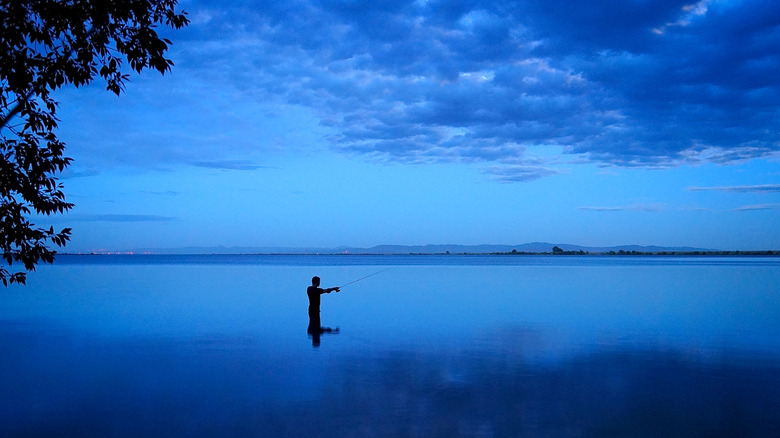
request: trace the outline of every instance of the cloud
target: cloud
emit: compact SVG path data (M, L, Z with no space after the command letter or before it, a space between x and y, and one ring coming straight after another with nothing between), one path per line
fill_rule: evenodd
M247 170L270 169L271 167L259 165L247 160L213 160L207 161L195 161L190 163L192 166L225 170Z
M664 208L664 206L660 204L632 204L634 205L622 206L586 206L578 207L579 210L594 211L604 212L625 211L632 211L655 212L662 211Z
M339 132L333 142L349 150L383 155L392 160L415 160L420 156L452 160L453 129L494 144L555 145L602 162L623 165L677 164L706 149L721 151L721 160L762 157L777 152L780 139L780 83L772 72L780 68L780 35L771 18L780 15L780 6L759 1L700 3L691 8L690 1L648 2L531 2L388 2L346 5L340 2L302 3L281 8L272 3L252 14L259 24L244 28L262 50L251 54L262 70L259 83L264 92L279 94L315 109Z
M266 125L254 126L254 118L267 118L268 112L258 112L248 101L305 109L314 116L329 144L337 151L404 163L455 161L484 163L491 174L511 174L492 167L525 157L531 147L552 147L599 164L662 168L702 162L726 163L776 156L780 150L780 71L779 3L748 0L739 2L672 0L662 2L601 0L582 2L536 0L343 2L333 0L292 2L192 0L185 5L195 19L187 29L169 34L177 67L160 85L176 89L150 93L157 105L180 101L191 102L198 111L212 107L186 146L167 147L184 139L164 136L175 124L156 126L160 139L141 158L122 156L124 162L154 159L227 169L252 170L260 167L236 158L258 150ZM538 172L522 171L498 178L505 181L530 181ZM279 144L295 131L288 130L273 139ZM147 127L150 123L142 118L133 125Z
M168 190L164 191L156 191L144 190L140 193L155 195L166 196L177 196L181 193L180 192Z
M100 174L100 172L96 170L92 169L81 171L75 171L70 168L64 170L60 176L64 180L76 178L89 177L96 176Z
M167 216L130 214L73 214L71 215L67 215L67 220L70 222L164 222L176 220L176 218Z
M581 206L583 207L578 207L579 210L596 211L624 211L628 209L625 207L615 207L595 206Z
M780 204L775 203L773 204L764 204L748 205L736 208L732 211L742 211L765 210L769 210L780 209Z
M780 184L765 184L761 185L730 186L701 187L693 186L687 189L691 191L722 191L738 193L749 193L753 192L762 193L775 193L780 192Z
M550 168L534 166L492 166L482 169L483 173L490 174L497 180L501 182L530 182L545 177L561 173L560 171Z

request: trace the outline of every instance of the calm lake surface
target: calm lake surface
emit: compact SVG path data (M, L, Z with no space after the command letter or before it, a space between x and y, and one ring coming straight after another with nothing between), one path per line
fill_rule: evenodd
M780 434L780 257L443 256L344 256L60 256L54 266L42 266L28 278L28 284L0 290L0 437L268 436L273 437L767 437ZM322 277L322 287L339 286L369 276L322 298L322 325L341 329L316 339L307 334L307 287L313 274Z

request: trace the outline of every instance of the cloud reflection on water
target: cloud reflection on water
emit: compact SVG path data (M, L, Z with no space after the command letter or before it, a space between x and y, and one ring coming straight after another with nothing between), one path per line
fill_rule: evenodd
M483 336L476 347L465 335L462 344L385 349L338 351L333 344L314 350L302 333L299 344L280 349L259 337L229 335L188 338L112 338L60 332L33 324L3 324L0 339L0 372L9 378L0 383L0 436L275 436L363 436L386 437L409 436L718 436L764 437L776 435L780 428L780 360L776 355L746 352L694 352L660 346L653 348L613 344L570 352L554 360L537 360L549 345L532 330L513 328Z

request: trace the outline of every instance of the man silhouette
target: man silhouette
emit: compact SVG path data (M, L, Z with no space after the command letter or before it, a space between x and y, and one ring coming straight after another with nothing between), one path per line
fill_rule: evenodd
M326 293L339 292L341 288L337 287L324 289L320 287L320 279L317 275L312 278L312 285L307 288L307 293L309 301L308 316L309 314L309 325L307 331L308 334L312 335L312 343L314 347L319 346L320 342L320 334L327 332L338 332L338 328L334 330L328 327L321 327L320 310L321 295Z

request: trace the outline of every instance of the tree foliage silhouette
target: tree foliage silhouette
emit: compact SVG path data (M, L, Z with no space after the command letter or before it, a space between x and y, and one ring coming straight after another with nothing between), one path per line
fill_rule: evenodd
M180 29L189 23L185 12L175 12L176 0L0 0L0 134L0 243L3 253L3 261L0 265L0 280L6 286L10 283L25 283L27 272L32 271L39 262L53 263L55 253L53 246L63 247L70 238L71 230L40 227L30 222L32 212L47 216L68 211L74 205L66 201L57 176L73 161L64 155L65 145L54 132L58 122L56 115L58 104L52 97L52 91L68 85L79 87L89 84L98 76L106 80L107 90L119 95L129 77L128 71L156 70L163 74L174 64L164 56L171 41L159 36L155 30L158 24ZM13 264L23 264L24 270L12 272Z

